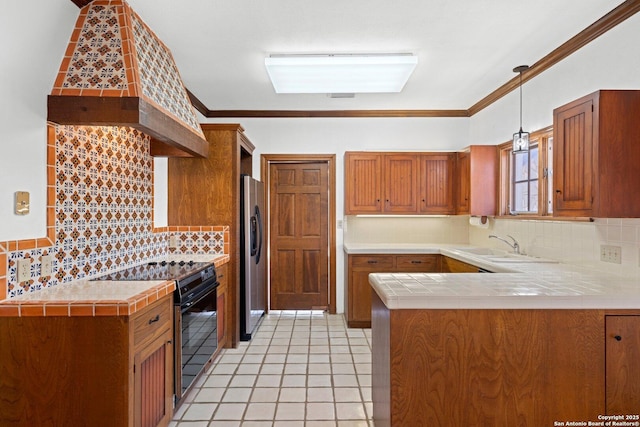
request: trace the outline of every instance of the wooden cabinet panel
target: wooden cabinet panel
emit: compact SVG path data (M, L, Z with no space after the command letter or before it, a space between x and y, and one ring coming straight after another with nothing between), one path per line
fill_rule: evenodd
M616 414L637 414L640 407L640 358L640 316L606 316L606 332L605 336L606 348L606 413L611 415Z
M158 334L162 334L168 329L172 328L172 306L165 304L156 304L137 314L132 319L132 324L134 336L134 345L138 346L148 340L154 339Z
M496 146L489 145L471 146L464 152L459 152L457 158L458 163L457 167L458 177L457 213L479 216L496 215L498 176L498 150Z
M173 337L172 322L153 322L152 325L164 325L160 328L145 329L146 335L138 327L154 318L149 313L172 313L173 299L172 293L129 316L15 317L0 317L0 357L3 373L0 377L0 390L6 398L0 399L0 425L31 426L66 426L105 425L119 427L169 425L173 410Z
M405 271L426 272L440 272L440 263L441 255L437 254L429 255L431 254L425 254L423 255L396 255L396 266L395 270L399 272Z
M591 212L593 201L593 177L594 165L593 124L593 100L589 99L584 102L563 110L556 111L554 119L554 132L559 138L554 137L554 183L556 187L554 212L569 212L576 216L588 216Z
M225 264L216 268L217 278L219 285L217 289L217 329L218 349L224 348L226 341L226 333L227 329L226 320L226 314L227 310L226 303L226 299L228 288L228 266Z
M455 259L450 257L442 256L442 267L440 271L450 273L478 273L479 269L478 267Z
M465 426L469 425L498 426L516 425L526 427L552 426L558 420L597 421L604 408L604 384L603 313L597 310L444 310L388 310L374 293L373 298L374 312L372 338L372 384L374 421L376 426Z
M454 186L455 182L455 154L424 154L420 156L420 195L419 200L421 213L446 214L455 214Z
M379 213L402 214L432 213L437 214L451 214L455 212L454 194L455 166L455 154L373 152L345 152L345 214L372 214Z
M640 160L640 123L637 119L640 115L640 90L602 90L581 98L554 110L554 179L555 195L554 216L623 217L640 217L640 176L636 173Z
M458 180L457 203L456 210L457 214L469 214L470 198L470 152L459 152L457 155L457 166Z
M345 290L345 315L349 327L364 328L371 328L371 295L372 289L368 277L370 273L415 272L440 272L440 254L409 254L405 255L393 254L377 254L375 255L347 255L345 262L346 279Z
M239 315L240 223L240 174L252 175L252 154L255 148L243 133L243 128L238 124L201 124L203 132L209 144L209 155L207 159L191 158L169 158L168 163L168 226L208 226L229 225L229 250L230 260L228 264L227 321L227 347L236 347L240 337Z
M134 357L134 380L135 426L146 427L153 427L168 424L173 414L173 394L172 337L172 333L170 328L148 345L138 349Z
M394 266L394 259L393 255L349 255L351 264L352 268L353 267L365 268L378 270L387 268L391 270Z
M394 154L392 155L384 155L384 194L385 198L384 211L391 213L413 213L417 212L418 177L418 156L414 154L402 155L404 154Z
M370 213L381 213L383 208L382 201L382 155L375 153L354 153L346 152L345 157L345 214Z
M348 327L365 328L369 328L371 324L371 287L369 283L368 277L370 273L379 272L393 272L395 265L395 259L394 255L348 255L346 260L347 270L347 283L345 287L345 311Z

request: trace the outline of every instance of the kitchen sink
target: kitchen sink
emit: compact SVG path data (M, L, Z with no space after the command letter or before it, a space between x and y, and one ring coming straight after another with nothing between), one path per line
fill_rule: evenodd
M508 253L501 255L489 255L485 257L488 261L492 262L501 263L557 263L559 262L554 260L543 258L541 258L518 254Z
M457 251L464 252L475 255L488 256L503 256L509 254L505 251L497 250L486 248L458 248Z
M548 259L512 253L500 250L479 247L477 248L457 248L458 251L467 253L490 262L499 263L558 263L558 261Z

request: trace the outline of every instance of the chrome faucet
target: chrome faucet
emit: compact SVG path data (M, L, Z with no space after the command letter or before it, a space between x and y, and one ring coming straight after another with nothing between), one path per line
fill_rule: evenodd
M505 243L510 246L515 254L520 254L520 247L518 243L515 238L510 235L506 236L513 240L513 244L511 243L507 240L498 236L494 235L490 235L487 237L491 238L495 238Z

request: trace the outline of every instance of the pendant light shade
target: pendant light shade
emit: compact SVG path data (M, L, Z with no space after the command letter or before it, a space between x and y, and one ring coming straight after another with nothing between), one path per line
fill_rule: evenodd
M520 126L519 131L513 134L513 153L528 151L529 149L529 132L524 132L522 126L522 72L530 68L526 65L520 65L522 66L514 67L513 72L519 73L520 77L520 82L519 86L520 92Z

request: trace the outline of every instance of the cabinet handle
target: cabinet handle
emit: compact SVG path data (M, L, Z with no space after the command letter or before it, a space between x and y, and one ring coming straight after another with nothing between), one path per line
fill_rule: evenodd
M411 263L414 264L420 264L423 262L420 260L412 260Z
M220 279L224 278L224 275L219 275L218 278Z
M376 260L368 260L367 262L370 264L376 264L379 262Z
M167 345L171 345L172 343L171 339L170 341L169 339L167 342Z
M619 335L615 335L614 338L615 339L618 341L621 341L622 339L623 338Z
M557 194L561 194L562 192L562 191L558 189L556 190L555 190Z
M150 319L148 323L151 324L152 324L159 321L160 320L160 316L159 314L154 317L155 318Z

